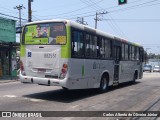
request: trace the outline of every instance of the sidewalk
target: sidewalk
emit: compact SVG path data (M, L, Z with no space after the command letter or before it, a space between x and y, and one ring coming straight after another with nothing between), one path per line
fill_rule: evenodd
M20 80L14 79L10 80L0 80L0 84L5 83L14 82L18 82Z

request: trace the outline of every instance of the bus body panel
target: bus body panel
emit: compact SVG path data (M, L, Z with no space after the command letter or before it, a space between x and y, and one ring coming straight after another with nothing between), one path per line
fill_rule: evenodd
M26 46L26 58L25 69L26 75L36 77L40 77L44 78L48 75L56 76L58 77L61 67L60 64L61 61L59 60L60 56L60 52L61 52L60 46L55 46L53 49L51 46L41 45L37 45L35 46Z
M132 81L134 76L135 71L137 70L139 73L140 69L140 65L136 65L139 63L136 61L121 61L120 64L120 74L119 72L120 76L119 81L121 83L129 81Z
M67 88L69 88L69 85L67 81L67 78L66 78L62 80L51 78L43 78L39 77L27 76L23 76L21 72L20 71L20 76L19 76L22 83L30 83L42 85L53 86L59 86Z
M66 44L62 45L47 45L43 44L35 45L23 45L21 40L21 59L24 69L24 73L22 69L20 73L20 78L21 82L25 82L38 84L43 85L48 85L59 86L70 89L78 89L95 88L99 88L101 79L104 74L108 74L109 79L109 86L113 85L114 81L115 73L115 67L116 61L113 55L108 59L104 58L103 59L99 58L86 58L88 57L81 58L77 58L72 56L73 43L72 42L72 27L82 31L86 34L87 32L98 36L107 38L113 42L122 43L121 39L117 42L116 37L107 33L84 26L71 21L63 20L36 22L30 23L35 25L41 23L61 22L65 23L66 31L66 38L67 36ZM142 61L134 61L129 60L123 61L120 58L118 65L118 82L121 83L131 81L136 71L138 72L138 78L142 78L143 73L142 70ZM67 73L63 76L65 77L61 77L61 73L65 71ZM99 49L99 46L94 47ZM117 46L120 47L122 46Z
M135 62L131 61L121 61L120 64L121 68L120 66L120 79L119 77L120 81L119 79L120 83L129 81L130 80L131 81L133 77L135 69Z
M70 73L69 77L72 82L72 88L78 89L89 88L97 88L99 87L101 78L104 72L108 72L110 79L111 85L112 83L114 67L113 60L100 60L82 59L72 58L70 61L71 64L69 64L70 66Z

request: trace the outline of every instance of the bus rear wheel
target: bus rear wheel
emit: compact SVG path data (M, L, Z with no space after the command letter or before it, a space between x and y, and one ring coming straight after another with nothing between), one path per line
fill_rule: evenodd
M107 77L103 75L101 80L99 89L101 93L103 93L107 91L108 89L108 78Z
M65 91L68 91L69 89L65 87L63 87L61 88Z

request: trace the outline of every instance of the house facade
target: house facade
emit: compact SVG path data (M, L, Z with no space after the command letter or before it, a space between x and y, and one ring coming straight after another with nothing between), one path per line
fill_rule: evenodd
M17 76L17 66L16 51L18 44L16 42L16 26L15 28L16 21L11 19L0 17L0 80L8 79L12 78L11 79Z

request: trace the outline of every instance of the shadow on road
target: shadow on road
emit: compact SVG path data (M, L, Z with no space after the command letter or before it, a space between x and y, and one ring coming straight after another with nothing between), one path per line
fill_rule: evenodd
M25 97L44 100L50 101L54 101L66 103L70 103L76 101L86 98L94 96L101 95L99 91L97 90L99 89L90 89L74 90L69 90L57 89L59 90L49 91L48 91L37 93L26 95L22 96ZM134 83L136 84L127 83L119 84L118 86L112 87L114 86L109 87L109 90L105 93L102 94L108 94L106 93L112 92L119 89L126 87L135 85L141 83L139 82Z

